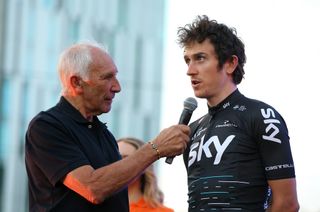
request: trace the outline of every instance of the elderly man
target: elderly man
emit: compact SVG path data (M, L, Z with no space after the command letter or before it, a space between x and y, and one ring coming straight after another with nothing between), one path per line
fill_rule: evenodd
M61 54L58 67L62 88L62 95L59 102L53 107L36 115L30 123L26 135L26 144L25 153L26 165L29 181L29 205L30 211L67 211L84 211L125 212L129 211L127 185L138 176L152 163L162 157L169 157L181 154L185 149L189 140L189 127L182 125L176 125L163 130L156 138L146 144L132 155L122 160L120 156L115 138L103 123L96 116L110 111L113 98L121 89L117 76L118 70L112 59L102 47L94 44L76 44L67 49Z

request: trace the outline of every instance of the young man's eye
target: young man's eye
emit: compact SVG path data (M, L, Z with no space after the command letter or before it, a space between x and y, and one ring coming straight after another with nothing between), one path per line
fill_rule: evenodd
M206 58L202 55L198 55L196 59L199 61L201 61L205 59Z

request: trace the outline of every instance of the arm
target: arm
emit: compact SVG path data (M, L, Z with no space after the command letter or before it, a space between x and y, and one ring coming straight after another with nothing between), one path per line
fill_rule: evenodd
M291 212L297 212L299 209L299 204L297 198L296 186L296 182L295 178L288 178L290 179L271 180L267 181L272 191L272 198L271 207L266 211L273 212L284 212L282 211Z
M147 143L132 155L114 163L95 170L89 165L82 166L68 173L64 179L63 184L79 194L94 204L99 204L107 197L118 191L126 186L139 175L152 163L158 159L157 152ZM165 157L178 155L182 153L186 147L189 136L189 127L181 125L168 128L162 131L153 141L153 142L158 148L161 157Z
M261 116L256 119L257 138L259 141L260 154L263 162L267 179L278 179L276 180L267 180L272 192L271 208L270 206L267 211L276 212L294 212L299 210L299 204L297 198L295 174L293 159L290 146L290 138L288 134L288 130L285 122L281 115L273 108L267 105L262 105L260 112Z

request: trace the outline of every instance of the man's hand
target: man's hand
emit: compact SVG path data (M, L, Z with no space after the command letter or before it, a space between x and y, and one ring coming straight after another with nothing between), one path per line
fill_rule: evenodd
M188 126L184 125L175 125L161 131L159 135L152 141L157 147L160 155L160 157L169 157L179 155L183 153L186 148L189 141L190 128Z

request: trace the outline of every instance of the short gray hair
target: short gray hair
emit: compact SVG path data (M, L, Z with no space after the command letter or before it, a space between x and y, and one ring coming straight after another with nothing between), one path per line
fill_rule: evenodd
M106 48L102 45L98 43L94 42L83 42L81 43L77 43L64 50L60 55L57 69L58 71L62 87L62 93L68 92L69 87L67 79L72 75L78 75L84 79L88 78L89 71L89 67L93 60L91 50L95 47L99 49L107 54Z

